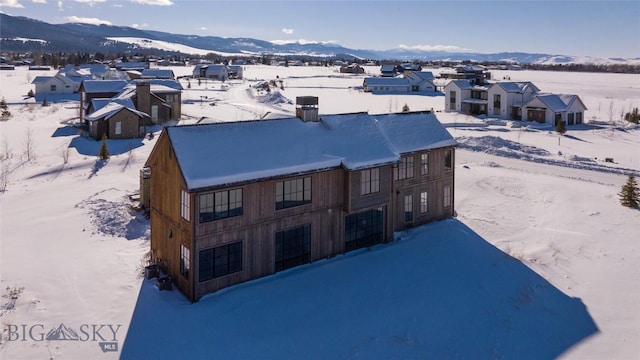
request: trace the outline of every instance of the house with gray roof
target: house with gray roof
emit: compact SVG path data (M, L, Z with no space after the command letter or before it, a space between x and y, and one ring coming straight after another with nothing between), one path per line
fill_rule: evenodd
M522 120L521 106L528 101L541 90L532 83L527 81L522 82L500 81L490 85L488 89L488 115L494 117L505 119Z
M171 277L174 284L192 301L222 288L343 253L391 241L395 232L436 220L450 218L454 213L454 151L457 143L431 112L371 115L367 113L319 115L315 108L303 117L166 127L159 137L141 172L141 202L149 211L151 223L151 261Z
M485 86L473 85L469 80L449 80L444 88L445 96L445 111L450 112L458 112L473 115L487 115L488 97L488 88Z
M380 93L384 92L386 93L390 92L405 93L409 92L411 90L411 86L409 80L405 78L399 77L398 78L394 77L368 77L363 80L363 90L366 92L376 92Z
M571 94L537 94L522 106L522 116L524 121L535 121L541 123L546 123L555 126L559 121L563 121L567 125L582 124L584 121L584 112L587 108L579 97L579 96Z

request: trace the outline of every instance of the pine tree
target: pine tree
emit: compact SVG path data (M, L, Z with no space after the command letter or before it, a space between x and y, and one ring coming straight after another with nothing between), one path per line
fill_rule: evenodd
M102 135L102 142L101 146L99 150L99 154L98 155L100 159L105 160L109 159L110 157L110 153L108 149L107 142L107 137L106 133Z
M405 103L402 109L402 112L405 113L410 112L410 110L409 106Z
M618 195L619 195L621 204L624 206L636 209L640 207L640 190L636 179L633 173L630 173L627 181Z
M560 142L561 136L565 134L567 130L566 129L566 125L565 127L564 121L560 120L558 121L557 121L555 129L556 131L559 135L558 141L558 145L560 145Z

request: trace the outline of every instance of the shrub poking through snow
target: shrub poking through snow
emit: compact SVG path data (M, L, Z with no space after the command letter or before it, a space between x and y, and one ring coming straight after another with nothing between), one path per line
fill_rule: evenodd
M624 206L636 209L640 207L640 189L638 188L638 184L634 174L630 173L627 181L618 195L619 195L621 204Z
M99 150L99 154L98 155L101 160L106 160L110 158L110 153L108 149L107 142L107 138L106 134L102 134L102 142L101 146Z

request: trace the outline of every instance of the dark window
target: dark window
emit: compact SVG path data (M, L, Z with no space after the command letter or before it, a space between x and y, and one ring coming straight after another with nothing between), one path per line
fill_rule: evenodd
M349 215L345 217L345 251L350 251L361 248L370 246L382 242L383 238L383 207L378 208L354 214Z
M494 115L500 115L501 102L501 98L500 94L494 94L494 105L493 103L494 109Z
M378 167L373 169L361 170L361 195L367 195L365 194L375 193L379 192L380 186L379 171Z
M450 101L449 99L450 106L449 110L456 110L456 91L451 91L449 92L450 96Z
M311 225L307 224L299 227L275 233L275 271L279 271L300 265L310 262L311 242Z
M240 271L242 270L242 241L234 243L200 251L199 254L199 281L201 282Z
M305 204L311 203L311 177L306 177L297 179L277 182L275 183L276 201L276 210L292 207Z
M449 185L445 186L444 187L443 192L444 197L443 202L445 208L447 208L451 206L452 194L452 187Z
M574 123L574 113L568 113L567 116L567 121L568 125L573 125Z
M242 189L233 189L200 195L199 207L200 205L199 218L201 223L242 215L243 214L242 193Z
M451 170L452 166L452 152L450 149L446 149L444 155L444 168L446 171Z
M582 124L582 118L583 114L581 112L577 112L576 115L576 124Z
M411 195L405 195L404 198L404 218L405 222L409 222L413 220L413 196Z
M57 90L57 86L55 85L50 85L50 90L51 92L55 92Z
M404 179L413 178L414 174L414 165L413 156L408 156L400 159L399 163L394 169L394 176L395 180L400 180Z

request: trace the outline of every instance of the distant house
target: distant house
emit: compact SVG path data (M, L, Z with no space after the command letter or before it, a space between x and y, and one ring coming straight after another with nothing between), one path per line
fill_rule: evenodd
M79 84L77 84L72 80L60 72L53 76L37 76L32 80L31 84L35 85L35 96L38 101L41 101L44 97L53 95L64 94L72 94L78 91Z
M140 197L148 200L151 225L151 260L172 278L173 283L193 302L204 295L232 285L357 249L391 241L395 232L432 221L451 217L454 213L454 153L456 142L432 113L416 113L371 115L364 113L323 116L305 122L296 118L167 127L163 130L146 162L141 182L148 192ZM242 150L221 155L220 150L233 148L242 143ZM281 151L285 142L289 151Z
M411 87L409 80L405 78L372 77L366 77L363 82L363 90L366 92L391 92L406 93L410 91Z
M384 77L394 77L398 75L397 67L395 65L391 64L382 64L380 68L381 76Z
M480 65L462 65L457 67L452 71L444 71L440 73L440 77L444 79L461 80L466 80L475 85L483 85L485 81L491 79L491 73L487 71L485 67Z
M81 120L90 127L89 136L99 140L104 132L109 137L122 138L144 136L147 125L160 124L172 120L178 120L181 116L181 96L182 88L178 80L168 79L147 79L131 82L85 81L82 86L81 99ZM113 123L119 121L124 128L117 128Z
M541 123L546 123L555 126L559 121L563 121L567 125L582 124L584 121L584 112L587 108L582 101L577 95L563 94L537 94L522 106L522 118L526 121L535 121Z
M418 64L407 63L403 63L403 64L398 65L398 68L399 72L406 73L404 74L411 72L422 71L422 67Z
M111 139L122 139L140 137L146 136L146 126L149 122L149 115L140 111L136 110L134 105L131 99L101 101L94 99L94 106L96 106L96 110L90 114L86 115L85 118L89 125L89 135L95 139L100 139L104 134Z
M521 120L522 116L521 111L522 105L538 93L541 90L531 82L508 82L502 81L492 84L488 89L488 115L504 119L508 119Z
M486 115L488 106L488 88L485 86L472 85L470 81L464 80L450 80L444 88L445 96L445 111L450 112L459 112L472 115Z
M228 69L226 65L222 64L199 64L194 67L192 74L193 78L204 78L213 79L221 81L225 81L229 78Z
M404 73L404 77L408 80L412 91L417 92L436 92L436 87L434 83L434 76L431 72L427 71L410 71Z
M229 79L243 79L243 66L239 65L235 64L237 65L228 65L227 68L228 75Z
M140 78L145 79L175 79L175 76L173 70L169 69L150 68L148 69L143 69L140 75Z
M68 64L57 72L54 76L37 76L32 82L35 86L35 96L36 100L41 101L46 95L50 98L55 95L79 93L82 82L86 80L94 80L98 79L107 80L118 80L127 79L126 75L122 72L109 68L103 64L88 64L76 65Z
M116 68L118 70L123 71L127 71L134 70L142 72L144 69L148 69L149 67L149 62L123 62L119 61L121 62L116 62L112 63L112 67Z
M366 71L359 64L355 63L354 64L344 65L340 67L340 73L362 74Z

